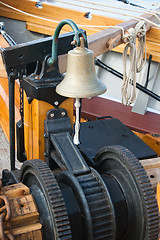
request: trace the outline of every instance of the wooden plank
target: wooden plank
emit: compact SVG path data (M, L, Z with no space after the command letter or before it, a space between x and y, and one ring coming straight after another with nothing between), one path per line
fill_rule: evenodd
M155 27L153 27L150 29L151 30L147 32L146 36L147 42L148 40L152 42L160 43L160 29Z
M7 138L9 141L9 98L8 96L0 85L0 94L1 92L0 99L0 124L3 130L4 131ZM15 106L15 122L19 121L20 117L19 109Z
M85 25L103 25L105 29L105 25L115 25L121 23L118 25L122 27L126 30L130 29L128 28L134 27L137 22L136 20L132 20L124 22L118 20L105 17L101 16L93 15L92 20L85 18L83 12L66 9L54 6L53 4L43 3L43 8L41 9L35 7L35 1L29 1L25 0L24 2L13 0L5 0L4 2L22 10L26 11L30 13L35 14L41 17L45 17L49 18L53 20L60 21L65 18L70 18L74 20L77 24L79 23ZM121 35L121 29L108 29L101 31L101 29L95 28L97 29L92 29L85 27L83 27L87 32L88 35L92 34L92 35L88 37L89 48L94 51L94 56L97 56L111 49L107 49L107 43L109 40ZM31 16L27 16L23 14L18 13L12 10L5 7L1 7L0 10L1 16L6 16L14 18L32 23L32 27L30 24L30 29L34 30L33 24L37 24L41 26L41 30L44 27L45 34L47 32L47 28L51 32L50 28L47 27L51 25L51 22L47 20L42 19L38 19ZM145 18L158 24L158 19L153 15L148 13L141 16ZM64 26L64 31L68 30L68 26ZM147 23L148 30L151 26L151 24ZM52 24L54 27L58 24L53 22ZM118 43L118 45L122 43L122 39ZM154 39L154 35L151 34L150 36ZM156 55L157 59L160 58ZM92 33L95 31L95 34Z
M12 199L18 197L22 197L22 196L30 194L30 192L29 188L22 183L18 183L20 184L14 184L6 186L5 187L4 189L3 187L3 193L8 199Z
M108 39L112 39L122 34L120 29L115 29L115 28L113 29L107 29L89 36L88 39L88 47L94 51L94 55L95 57L107 51L107 48L106 43L110 40ZM137 23L139 21L134 20L131 20L118 24L118 26L123 27L123 28L125 31L129 29L134 27ZM156 23L158 23L158 19L154 16L150 14L143 14L142 17L147 19ZM151 25L150 23L146 23L147 30L148 29L152 26ZM157 12L160 12L160 9L158 9ZM122 43L122 39L119 43L120 44ZM116 43L115 46L116 48Z
M142 160L140 161L143 166L146 170L156 168L160 168L160 157L157 158L149 159Z
M49 26L52 24L53 26L58 24L47 20L48 19L59 21L63 20L64 19L71 19L77 23L77 24L88 25L105 25L114 25L119 23L123 21L121 20L115 19L98 15L92 14L92 19L88 19L84 17L85 13L86 12L80 11L78 11L61 7L56 6L53 4L43 2L43 8L39 8L35 7L36 2L34 1L30 1L26 0L22 1L10 0L4 0L3 2L15 7L23 11L42 17L44 19L39 19L32 16L28 16L14 11L15 10L8 9L2 5L1 4L0 11L1 16L9 17L28 22L39 24L42 26ZM92 34L94 30L94 32L96 32L102 30L101 28L97 29L98 28L92 29L86 27L87 31L87 32ZM68 26L65 26L64 29L68 29ZM47 18L45 21L44 17L45 18Z
M42 224L38 223L37 224L25 226L21 227L22 228L13 229L13 233L15 237L15 240L29 240L27 239L32 240L42 240L42 234L40 230L41 230L41 225Z
M2 98L5 100L8 101L8 99L6 100L5 97L5 93L8 97L9 95L8 82L8 78L1 78L0 76L0 89L3 89L3 91L0 91ZM15 81L15 105L18 110L20 107L20 103L19 88L19 81L17 81L19 80Z
M157 185L157 197L158 207L160 211L160 181Z
M38 24L37 24L30 22L26 22L26 29L30 31L36 32L48 35L53 35L54 32L56 28L56 26L46 26ZM69 30L65 30L63 29L62 33L67 33L68 31Z

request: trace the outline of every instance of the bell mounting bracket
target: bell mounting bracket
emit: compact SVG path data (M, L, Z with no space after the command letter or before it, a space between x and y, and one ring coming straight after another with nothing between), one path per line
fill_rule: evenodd
M90 169L86 163L77 146L73 143L72 136L72 129L69 117L67 116L67 112L64 108L61 108L57 109L52 109L47 112L47 117L44 123L44 127L45 147L45 161L53 171L57 166L62 169L71 172L75 175L78 175L84 173L90 172Z

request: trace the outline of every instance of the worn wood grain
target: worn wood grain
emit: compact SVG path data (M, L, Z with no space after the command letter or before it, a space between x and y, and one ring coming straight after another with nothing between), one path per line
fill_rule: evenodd
M10 160L9 147L9 143L1 127L0 128L0 178L2 175L2 170L5 169L10 169ZM21 167L21 163L19 163L16 159L16 168L20 169L19 168Z
M36 239L40 240L42 239L42 235L41 230L42 226L39 221L39 214L36 205L28 187L27 187L21 183L17 184L15 184L8 186L3 186L1 190L1 194L5 195L9 201L10 211L11 209L11 215L10 219L6 222L4 222L4 229L7 234L8 231L14 235L14 239L17 240L22 240L29 239L31 240Z

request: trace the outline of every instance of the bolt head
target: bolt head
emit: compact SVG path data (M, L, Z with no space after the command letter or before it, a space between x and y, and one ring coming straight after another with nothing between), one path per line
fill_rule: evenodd
M67 114L63 111L61 114L62 117L66 115Z
M44 133L44 138L48 138L48 133Z
M48 157L48 155L45 151L44 156L47 157Z
M50 117L53 118L54 117L54 113L50 113Z

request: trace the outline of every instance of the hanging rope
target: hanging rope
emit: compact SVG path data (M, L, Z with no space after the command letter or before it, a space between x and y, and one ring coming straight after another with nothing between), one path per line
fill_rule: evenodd
M127 33L124 36L124 42L128 42L125 47L124 49L123 56L123 82L121 91L122 97L122 104L125 105L129 105L135 101L136 95L136 73L140 72L143 68L146 62L146 28L144 20L137 23L137 25L133 28L129 29ZM127 54L128 50L130 50L129 55L129 70L127 75ZM136 39L138 39L138 43L136 48ZM145 54L145 58L143 59L144 54Z
M76 98L76 101L74 105L76 109L76 115L75 130L75 134L73 140L74 144L79 145L80 144L79 139L80 124L79 119L79 113L80 115L79 111L81 103L80 105L80 99L78 98Z

